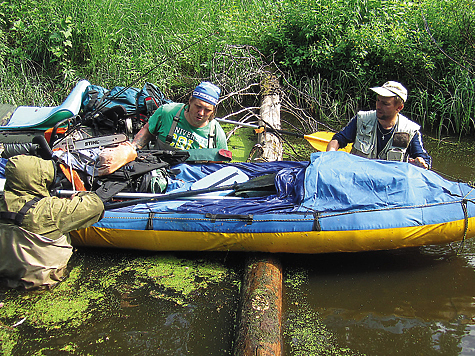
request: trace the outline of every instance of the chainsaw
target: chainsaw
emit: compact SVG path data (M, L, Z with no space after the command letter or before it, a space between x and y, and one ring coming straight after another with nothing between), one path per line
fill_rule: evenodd
M65 151L70 150L79 150L95 148L108 146L116 144L123 142L127 140L127 136L124 134L114 134L116 135L101 136L97 137L93 137L77 140L72 140L71 138L63 140L53 146L53 149L61 149Z

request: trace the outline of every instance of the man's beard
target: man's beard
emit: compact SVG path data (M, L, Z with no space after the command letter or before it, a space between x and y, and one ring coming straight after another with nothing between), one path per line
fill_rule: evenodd
M388 115L384 115L384 114L380 116L377 113L377 118L382 121L390 121L391 118Z

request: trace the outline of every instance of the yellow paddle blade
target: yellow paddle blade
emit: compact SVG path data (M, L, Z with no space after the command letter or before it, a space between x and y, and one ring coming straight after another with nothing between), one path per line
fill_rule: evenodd
M319 131L308 135L304 135L304 137L312 146L314 148L319 151L325 152L328 144L331 140L333 136L336 133L332 132ZM350 152L352 147L352 144L348 144L345 148L339 150L342 150L340 151Z

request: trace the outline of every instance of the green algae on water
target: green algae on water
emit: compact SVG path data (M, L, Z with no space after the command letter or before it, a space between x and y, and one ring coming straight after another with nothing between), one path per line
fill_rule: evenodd
M214 263L207 260L202 260L182 259L170 254L155 254L157 255L142 256L129 259L126 261L119 261L113 266L108 266L108 273L99 279L102 288L118 291L119 294L130 293L146 286L153 289L149 293L151 297L171 301L181 305L187 304L187 299L194 293L200 291L206 292L207 287L211 284L220 283L233 273L220 263Z
M311 308L306 299L304 290L305 286L308 282L308 275L306 270L299 268L285 270L283 282L286 288L286 292L285 297L287 304L283 319L283 332L286 346L287 344L293 356L299 356L315 355L326 356L350 356L361 355L347 348L340 348L336 343L334 335L327 329L316 311Z
M202 261L195 261L177 258L171 255L157 255L143 260L133 267L136 277L145 278L164 290L176 293L173 296L168 293L161 293L151 292L151 296L158 297L170 300L174 300L177 304L185 304L185 299L198 290L204 290L211 283L219 283L229 274L228 270L223 265Z
M0 354L3 355L11 355L14 348L18 341L18 331L16 330L10 330L5 327L6 326L0 325Z
M94 347L96 343L106 340L104 335L90 334L90 330L109 330L107 321L111 316L114 322L129 319L134 313L133 307L142 307L139 313L143 313L143 305L156 305L153 300L167 302L159 305L169 308L185 306L195 302L196 298L209 299L211 293L216 293L216 288L207 288L212 285L228 281L236 285L236 272L220 262L220 255L212 255L205 259L179 258L170 253L122 253L99 250L90 254L86 260L81 252L76 253L70 261L70 272L68 277L51 290L33 291L1 290L1 299L4 305L0 309L0 355L9 355L29 351L36 355L51 354L52 351L64 354L73 354L82 350ZM24 319L23 323L14 329L10 326ZM209 307L219 311L222 306L217 304ZM83 336L79 338L78 331L83 331ZM217 256L218 260L213 260L213 256ZM114 331L105 331L110 335Z
M79 267L76 267L71 270L69 277L55 288L51 290L38 291L34 292L23 292L11 290L5 293L4 305L0 310L0 320L26 318L25 323L31 326L40 327L48 329L56 328L60 328L64 322L68 322L68 327L73 327L78 326L93 315L92 302L100 299L104 295L87 284L78 283L81 272Z

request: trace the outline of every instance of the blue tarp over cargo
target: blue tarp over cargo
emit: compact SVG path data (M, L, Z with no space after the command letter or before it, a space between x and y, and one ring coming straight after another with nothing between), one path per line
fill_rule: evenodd
M159 251L190 250L251 251L303 253L352 252L410 247L458 241L475 236L475 192L470 184L445 180L434 172L425 170L407 163L379 161L361 158L342 152L313 153L310 162L231 163L227 164L179 165L180 173L170 181L167 193L189 189L192 183L224 167L237 167L251 178L261 174L276 173L275 182L276 192L266 192L263 196L242 198L217 197L202 199L191 197L181 200L148 203L106 212L104 218L90 228L76 232L74 239L77 246L119 247Z
M467 193L467 186L444 179L433 171L425 170L407 163L370 160L341 152L318 152L311 155L311 162L297 162L289 161L262 163L231 163L251 177L268 173L277 173L275 182L278 194L269 196L235 201L226 200L216 201L207 201L195 200L174 206L164 203L153 203L128 209L135 211L164 211L221 213L240 214L244 213L253 214L259 213L307 211L320 212L333 212L395 208L425 205L454 201ZM194 165L181 164L177 166L182 172L171 182L168 193L177 187L176 181L191 183L223 167L221 164ZM186 186L183 182L181 187Z

